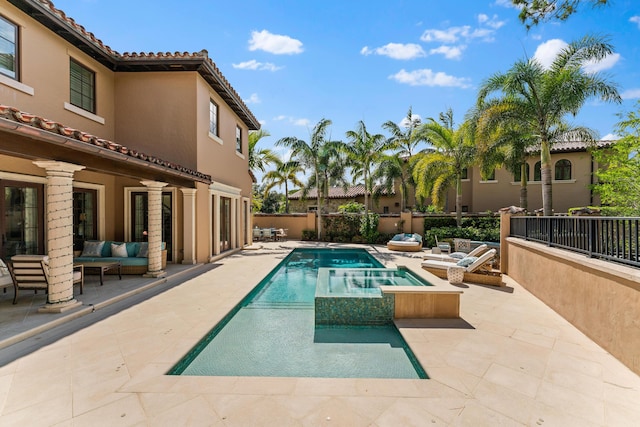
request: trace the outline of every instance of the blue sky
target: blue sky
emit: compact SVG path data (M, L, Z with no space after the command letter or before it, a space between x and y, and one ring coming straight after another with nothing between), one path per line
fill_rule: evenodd
M440 112L452 107L457 124L474 104L479 84L493 73L506 71L519 59L536 56L543 62L551 58L558 48L587 34L608 36L616 53L593 68L607 74L617 84L624 101L622 105L607 105L591 99L572 123L593 127L603 137L610 138L619 113L632 109L640 96L640 0L615 0L612 6L596 9L584 8L565 23L547 22L527 31L517 18L518 13L509 0L333 0L315 1L235 0L231 1L189 0L179 2L164 0L55 0L54 4L117 52L194 52L204 49L271 135L261 141L260 146L271 147L281 137L294 136L308 141L310 130L322 118L332 119L331 138L340 139L362 119L371 133L385 133L381 126L387 119L400 123L410 107L422 118L437 117Z

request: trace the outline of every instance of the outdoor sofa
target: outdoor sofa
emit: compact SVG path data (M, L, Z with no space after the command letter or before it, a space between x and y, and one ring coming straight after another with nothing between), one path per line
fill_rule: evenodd
M422 250L422 236L418 234L401 233L395 235L387 244L387 249L395 251L403 251L416 252Z
M85 241L83 251L73 258L74 264L86 262L114 262L119 261L121 264L121 274L128 274L132 275L143 274L148 271L148 242L120 242L108 241ZM162 269L166 268L167 253L164 241L162 244ZM113 274L117 274L117 269L107 272Z

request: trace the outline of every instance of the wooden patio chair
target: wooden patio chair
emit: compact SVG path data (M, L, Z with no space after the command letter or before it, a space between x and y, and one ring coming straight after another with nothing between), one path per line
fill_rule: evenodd
M44 290L46 294L48 291L48 256L44 255L14 255L11 259L8 265L13 282L14 288L14 295L13 304L17 304L18 290L34 290L36 294L38 290ZM80 284L80 293L83 294L84 276L84 270L82 265L74 266L73 279L73 284Z

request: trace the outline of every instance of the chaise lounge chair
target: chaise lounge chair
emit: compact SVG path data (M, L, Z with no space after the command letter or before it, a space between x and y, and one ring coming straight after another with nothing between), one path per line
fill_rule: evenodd
M423 268L436 276L440 278L446 279L449 267L464 267L464 276L463 280L467 282L498 286L502 286L502 277L500 272L492 270L490 265L495 259L497 251L494 249L490 249L477 258L473 257L467 257L457 262L449 262L433 260L424 260L421 264Z
M481 244L469 253L459 252L455 252L448 254L432 254L434 253L424 255L423 258L425 260L432 260L450 262L457 262L462 259L469 256L478 257L488 250L488 246L485 244Z
M18 290L33 290L37 293L38 290L44 290L46 294L48 291L48 266L49 258L45 255L14 255L8 264L9 269L13 282L15 291L13 304L17 304ZM73 284L80 284L80 293L83 294L84 276L84 269L82 265L73 266Z
M422 236L418 234L409 234L401 233L395 235L387 244L387 249L395 251L403 251L416 252L422 250Z

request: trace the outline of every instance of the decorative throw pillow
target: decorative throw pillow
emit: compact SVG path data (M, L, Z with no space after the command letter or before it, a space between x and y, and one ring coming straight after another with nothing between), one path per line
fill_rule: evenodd
M105 241L85 241L84 244L83 251L80 257L102 257L102 249L104 245Z
M140 248L138 252L137 257L141 257L148 258L148 242L144 242L140 243Z
M118 244L111 243L111 252L113 257L119 257L121 258L128 257L128 251L127 253L126 243Z
M10 273L9 272L8 268L2 259L0 259L0 277L5 276L9 276Z
M470 256L472 257L466 257L457 262L457 264L458 266L467 267L474 263L478 258L476 257Z
M468 254L463 252L454 252L450 254L449 253L449 257L454 258L459 260L464 258L467 257Z

